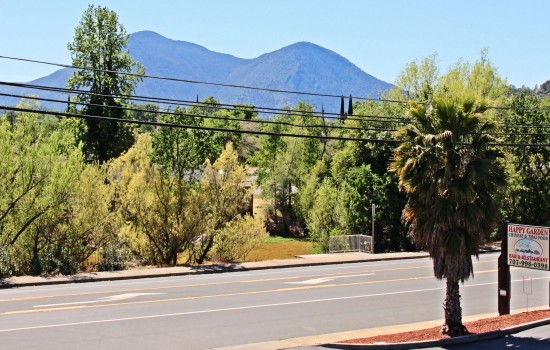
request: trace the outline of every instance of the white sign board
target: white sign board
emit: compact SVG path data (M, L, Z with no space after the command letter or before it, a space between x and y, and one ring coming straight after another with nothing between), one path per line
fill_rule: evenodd
M550 256L550 248L549 244L550 234L550 227L530 226L515 224L508 224L507 231L508 255L508 265L534 269L546 270L550 270L549 258Z

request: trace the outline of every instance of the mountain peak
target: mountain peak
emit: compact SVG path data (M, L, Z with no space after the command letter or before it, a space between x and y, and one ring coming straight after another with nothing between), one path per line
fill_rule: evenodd
M321 46L318 45L307 41L300 41L289 45L285 47L283 47L283 49L288 48L310 49L311 48L327 50Z
M160 38L167 39L167 38L156 32L148 30L145 30L141 31L135 32L129 35L132 37L137 37L148 38L146 37L155 38Z
M306 54L318 54L322 53L329 54L333 54L337 55L336 53L328 49L313 43L305 41L302 41L291 44L271 53L284 52L289 52L296 53L300 52Z
M320 94L366 96L376 97L381 92L388 89L392 86L366 73L337 53L316 44L305 41L297 42L253 59L245 59L222 53L215 52L197 44L167 38L155 32L145 30L131 34L128 47L131 56L144 66L148 75L178 78L182 79L272 89L301 91ZM315 96L275 93L246 89L231 88L204 84L195 84L153 79L144 79L136 88L137 95L158 97L194 101L198 96L201 100L212 95L221 102L230 104L247 103L263 107L282 107L295 104L299 101L307 101L315 105L319 110L322 103L327 110L337 111L341 100ZM37 84L55 87L66 87L66 79L70 74L64 71L57 71L61 73L33 81ZM65 97L41 91L30 93L66 101ZM0 87L1 92L9 89ZM0 102L6 99L0 98Z

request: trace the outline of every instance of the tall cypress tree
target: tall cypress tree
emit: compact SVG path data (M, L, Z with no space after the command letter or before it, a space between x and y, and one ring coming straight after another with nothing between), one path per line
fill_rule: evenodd
M348 110L347 114L350 116L353 115L353 107L352 96L350 93L349 99Z
M340 114L339 118L342 123L346 118L346 116L344 106L344 98L342 95L341 98Z

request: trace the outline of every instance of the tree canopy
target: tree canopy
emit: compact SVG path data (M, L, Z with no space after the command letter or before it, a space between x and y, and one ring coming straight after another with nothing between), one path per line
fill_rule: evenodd
M74 102L78 103L76 109L86 115L99 117L120 119L125 117L125 112L122 108L126 98L122 95L131 95L134 91L136 84L141 80L140 76L125 73L131 73L144 74L144 68L137 62L131 58L126 47L129 38L123 26L119 22L117 14L105 7L90 5L83 15L79 24L75 29L73 41L67 45L71 54L73 66L82 67L74 71L67 84L69 89L79 89L83 88L90 92L78 94ZM119 155L130 147L133 141L133 137L128 127L113 120L109 121L88 118L85 123L82 138L85 153L88 161L97 161L104 162Z

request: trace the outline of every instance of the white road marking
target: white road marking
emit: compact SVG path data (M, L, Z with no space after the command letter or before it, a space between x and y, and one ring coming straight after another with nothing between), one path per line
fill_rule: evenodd
M425 267L430 268L434 267L430 259L427 265L423 265L429 258L423 258L383 261L359 262L355 262L333 265L290 267L279 269L236 271L227 274L227 278L234 276L244 276L251 277L261 275L271 275L282 274L290 272L305 272L329 270L349 269L350 265L359 268L365 268L361 265L368 264L369 267L376 266L381 266L402 265L421 263L413 268ZM213 279L223 277L222 274L214 274L170 276L163 276L159 278L135 279L124 281L97 281L86 285L89 287L98 289L107 286L121 286L145 284L150 285L152 282L156 284L172 283L174 280L181 281L192 281L206 279ZM43 286L42 287L30 286L20 287L16 289L0 289L0 294L16 294L19 296L24 292L56 291L60 289L64 290L81 289L83 285L75 284ZM494 255L501 253L487 253L480 256L480 260L474 261L474 265L480 262L484 263L483 258L494 259Z
M307 280L303 281L293 282L284 282L287 284L296 284L311 285L323 283L332 281L332 280L351 277L371 276L375 274L373 273L366 273L364 274L347 275L337 276L327 277L312 279Z
M268 304L254 305L239 307L226 308L203 310L164 314L131 317L90 321L86 321L69 323L44 325L5 329L0 329L0 333L40 329L56 328L83 325L107 323L160 318L182 316L200 314L243 310L263 308L283 306L314 303L354 299L405 294L443 290L445 286L433 288L421 289L383 293L367 294L352 296L330 298L310 300ZM496 285L498 282L490 282L471 285L465 285L461 287L473 287L489 285ZM550 279L549 277L541 277L537 278L533 278L533 280L546 279ZM514 280L510 282L519 282L523 280Z
M400 265L422 263L414 268L423 267L430 268L433 266L431 262L425 265L423 260L427 260L429 258L418 258L414 259L405 259L401 261L372 261L343 263L335 265L307 266L287 267L279 269L256 270L240 271L233 271L225 276L222 274L208 274L172 276L161 276L155 280L155 278L139 279L134 279L126 281L98 281L87 284L91 288L102 288L106 286L120 286L146 284L151 285L153 283L161 284L166 283L171 283L175 280L180 281L189 281L214 279L222 277L227 278L235 276L252 277L262 275L268 275L285 274L289 272L305 272L331 270L349 269L350 265L359 269L364 268L363 264L367 264L370 266L383 266ZM23 292L53 291L57 290L82 289L82 284L66 284L62 285L57 285L37 287L35 286L26 286L17 288L17 290L11 289L0 289L0 294L13 294L15 293L19 295Z
M134 298L139 296L156 295L165 294L163 293L127 293L123 294L115 295L112 296L100 298L96 300L76 302L49 304L38 305L32 306L35 308L54 307L61 306L65 306L85 304L99 303L104 302L117 301Z
M239 307L226 308L203 310L164 314L111 319L58 324L25 327L6 329L0 329L0 333L39 329L44 329L83 325L118 322L126 321L150 319L191 315L212 313L243 310L263 308L314 303L363 298L381 296L401 294L441 290L445 287L440 287L436 288L422 289L415 290L373 294L369 294L352 296L330 298L310 300L268 304L254 305Z

